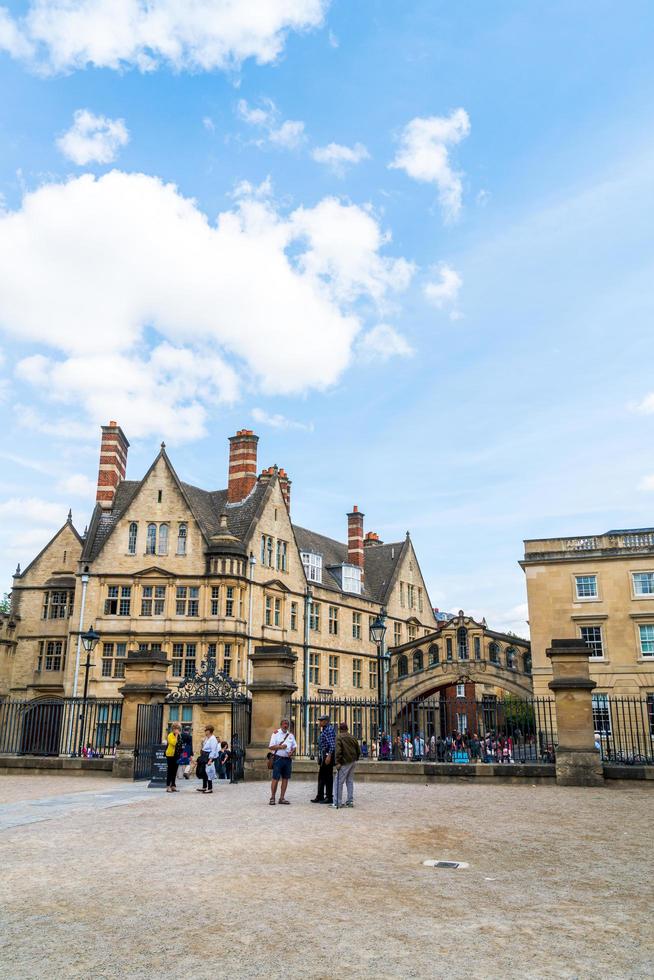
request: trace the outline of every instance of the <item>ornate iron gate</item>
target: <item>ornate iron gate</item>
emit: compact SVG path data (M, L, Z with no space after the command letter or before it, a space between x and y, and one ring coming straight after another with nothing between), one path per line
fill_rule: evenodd
M176 690L170 694L166 700L166 704L223 704L231 706L231 753L230 782L234 783L244 779L246 751L250 738L251 702L244 685L222 672L216 670L216 662L212 656L202 662L200 671L193 676L183 679Z
M155 750L162 743L163 733L163 713L164 705L160 703L154 704L138 704L137 709L136 742L135 749L134 779L143 779L150 778L154 760Z

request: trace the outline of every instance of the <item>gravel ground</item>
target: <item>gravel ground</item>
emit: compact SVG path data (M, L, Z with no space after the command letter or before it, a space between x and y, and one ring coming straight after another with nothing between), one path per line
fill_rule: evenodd
M41 822L9 827L0 833L0 975L4 978L170 978L329 977L341 973L351 978L632 978L653 977L651 789L629 785L598 790L543 786L360 784L355 809L338 811L309 804L310 783L294 783L291 807L268 807L264 783L220 787L212 797L201 796L189 782L174 796L152 789L144 800L142 787L97 777L0 776L0 811L15 821L28 811L40 807ZM429 857L470 862L467 870L432 870L421 865ZM80 794L79 806L68 809L71 794Z

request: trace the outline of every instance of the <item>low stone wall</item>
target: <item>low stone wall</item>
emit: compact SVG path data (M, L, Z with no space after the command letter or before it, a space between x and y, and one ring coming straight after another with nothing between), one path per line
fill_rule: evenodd
M92 774L98 775L105 774L110 776L113 768L113 758L92 759L78 758L20 756L7 756L0 755L0 775L37 775L41 774L54 775L60 774L70 776Z
M495 779L502 783L521 783L527 780L534 782L550 782L556 778L554 765L534 764L517 764L511 765L391 762L361 761L357 764L356 779L361 782L369 781L382 782L419 782L424 783L485 780ZM302 758L293 761L293 778L306 781L316 780L318 768L316 761ZM265 780L271 778L264 761L246 763L246 779Z
M617 781L626 780L642 780L651 781L654 786L654 766L636 765L618 765L612 764L603 766L604 776L605 780Z

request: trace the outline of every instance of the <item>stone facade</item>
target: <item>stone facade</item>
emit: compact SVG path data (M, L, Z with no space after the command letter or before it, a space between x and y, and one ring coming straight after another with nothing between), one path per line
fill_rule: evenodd
M536 695L546 695L553 676L547 653L553 637L582 640L590 644L590 677L597 685L595 698L603 694L618 696L645 695L654 692L654 529L612 531L597 536L527 540L522 565L526 575L533 660L534 690Z
M93 624L102 637L93 654L89 685L90 696L115 698L124 682L126 654L133 651L161 651L170 662L167 681L173 688L211 655L218 667L245 684L252 678L248 658L255 647L286 645L294 658L293 683L303 691L305 662L309 665L308 692L330 691L336 696L376 696L376 648L369 638L369 623L386 609L388 636L408 639L434 633L436 622L411 538L385 545L369 531L361 548L364 515L354 507L348 520L343 514L343 543L292 524L289 511L290 481L286 473L271 466L256 475L257 437L248 429L231 438L227 490L205 491L181 481L163 445L143 479L124 480L128 441L115 422L103 428L96 506L85 534L80 536L70 518L27 568L15 576L12 595L12 643L0 645L0 697L69 696L73 691L79 634ZM82 689L84 655L77 685Z

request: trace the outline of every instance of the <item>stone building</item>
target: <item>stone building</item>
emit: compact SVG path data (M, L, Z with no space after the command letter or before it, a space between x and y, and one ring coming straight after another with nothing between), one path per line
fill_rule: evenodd
M596 716L602 713L602 702L610 695L654 696L654 529L614 530L595 536L526 540L524 558L520 563L526 576L533 660L534 687L536 695L547 695L552 673L546 651L553 639L581 639L589 646L590 675L597 685L594 695Z
M230 438L227 489L206 490L187 484L177 474L163 444L143 479L125 479L129 444L118 424L103 425L96 504L87 530L82 536L73 525L71 515L42 551L13 579L10 642L0 643L0 697L33 698L81 693L84 676L84 655L79 666L79 635L93 623L100 636L89 678L89 694L98 697L116 697L123 682L126 653L133 650L162 650L170 661L169 680L173 687L211 657L219 668L244 683L248 678L248 653L254 644L287 643L298 657L295 681L302 692L306 661L309 693L328 692L338 696L377 696L376 648L369 638L369 624L385 609L389 641L398 645L432 633L437 624L410 536L385 545L374 532L365 533L364 514L355 507L343 520L344 541L338 541L291 523L291 482L285 471L274 466L258 470L258 437L247 429Z

